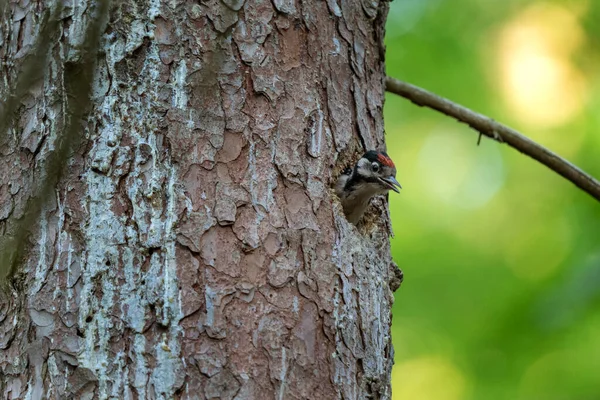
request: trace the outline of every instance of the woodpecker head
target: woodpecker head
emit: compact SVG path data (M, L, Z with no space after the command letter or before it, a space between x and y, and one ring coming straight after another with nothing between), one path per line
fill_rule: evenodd
M371 151L367 151L361 158L353 168L347 168L339 178L335 189L337 194L340 199L346 215L349 221L356 224L359 221L367 207L371 198L376 195L385 194L390 190L392 190L399 193L401 186L395 178L396 172L395 165L385 152Z

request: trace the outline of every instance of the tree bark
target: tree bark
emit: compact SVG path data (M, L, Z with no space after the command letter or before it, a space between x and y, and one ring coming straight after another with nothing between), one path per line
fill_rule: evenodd
M384 200L378 199L358 229L347 222L330 187L338 172L366 149L384 148L382 110L384 91L383 35L388 3L376 0L221 0L197 2L178 0L113 1L94 70L90 111L79 123L84 141L69 156L67 170L45 202L28 239L24 258L0 301L0 391L5 399L117 398L122 399L390 399L390 376L393 354L390 335L393 265L389 251L389 221ZM67 120L70 98L66 93L65 70L81 58L81 39L92 19L89 2L67 2L60 18L58 41L51 41L45 72L21 100L8 134L0 133L0 230L9 237L11 223L22 219L26 203L44 178L44 160L53 152ZM1 92L6 100L21 65L43 27L40 15L50 2L11 1L0 25Z

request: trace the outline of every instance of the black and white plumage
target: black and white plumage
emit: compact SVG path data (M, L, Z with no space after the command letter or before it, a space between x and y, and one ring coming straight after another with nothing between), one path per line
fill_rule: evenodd
M346 168L338 179L335 186L335 191L340 199L345 214L350 223L356 224L359 222L368 206L371 198L377 195L385 194L392 190L399 193L401 186L396 179L396 169L393 162L385 152L371 151L367 151L361 158L353 168Z

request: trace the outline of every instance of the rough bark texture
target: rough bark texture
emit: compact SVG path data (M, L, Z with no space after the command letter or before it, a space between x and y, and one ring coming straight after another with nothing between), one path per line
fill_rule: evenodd
M26 255L8 293L0 295L0 392L2 398L237 399L389 399L392 356L390 333L391 273L388 220L383 199L379 200L359 230L347 223L330 188L340 164L354 159L364 148L383 148L383 30L388 4L375 0L209 0L201 2L177 0L132 0L113 2L97 61L92 97L93 108L81 125L84 142L69 159L68 170L46 203L29 240ZM80 41L90 20L88 3L65 1L59 42L52 42L46 73L22 101L15 120L0 147L0 230L23 215L25 203L44 174L43 160L51 151L66 119L65 63L78 61ZM12 0L0 25L0 91L6 97L40 29L38 13L53 4L44 1Z

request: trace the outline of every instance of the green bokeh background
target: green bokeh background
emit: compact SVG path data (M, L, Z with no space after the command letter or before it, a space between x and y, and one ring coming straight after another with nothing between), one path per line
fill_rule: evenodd
M477 133L449 118L388 93L385 108L387 149L398 168L398 179L405 188L400 195L390 194L394 232L392 252L406 279L396 294L392 332L396 352L393 374L393 400L432 399L438 400L487 399L559 400L600 399L600 204L555 173L504 145L483 138L477 147ZM394 0L391 4L386 37L388 74L421 86L510 125L600 178L600 0L547 1L489 0ZM512 77L520 89L510 85Z

